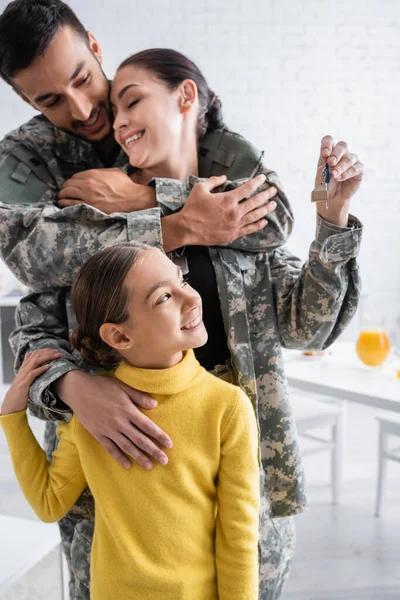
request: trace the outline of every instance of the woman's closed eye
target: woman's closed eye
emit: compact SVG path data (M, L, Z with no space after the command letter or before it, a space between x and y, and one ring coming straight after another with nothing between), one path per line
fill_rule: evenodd
M129 103L127 108L130 109L134 107L135 105L139 103L140 99L135 99L137 100L132 101Z

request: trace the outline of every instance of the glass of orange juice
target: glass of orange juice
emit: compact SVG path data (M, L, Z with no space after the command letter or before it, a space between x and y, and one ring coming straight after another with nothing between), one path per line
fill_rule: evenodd
M356 351L361 361L368 366L379 366L386 360L390 353L391 345L388 335L385 330L378 328L374 329L365 329L360 331L356 346Z
M369 366L374 367L381 365L389 356L391 349L390 339L385 325L386 321L386 316L384 312L385 303L383 298L378 299L376 295L363 297L360 307L360 315L359 334L356 345L356 351L358 356L363 363Z

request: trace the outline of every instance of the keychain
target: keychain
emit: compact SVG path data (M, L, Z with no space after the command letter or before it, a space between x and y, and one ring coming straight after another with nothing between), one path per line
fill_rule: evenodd
M327 210L329 206L329 198L328 185L330 182L330 167L326 164L322 172L321 177L321 183L312 191L311 196L311 202L325 202Z
M189 268L187 259L184 253L186 249L186 246L182 249L180 254L175 250L170 253L169 256L173 263L179 267L182 271L183 276L186 276L189 272Z

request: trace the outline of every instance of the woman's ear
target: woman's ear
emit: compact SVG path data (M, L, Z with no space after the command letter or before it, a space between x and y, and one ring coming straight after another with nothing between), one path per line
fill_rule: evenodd
M182 82L179 87L179 93L180 91L179 99L181 112L188 112L196 101L198 96L197 88L196 84L193 80L187 79Z
M105 323L100 327L99 334L103 341L113 348L120 351L125 350L133 346L133 342L130 337L126 336L124 332L122 327L111 323Z

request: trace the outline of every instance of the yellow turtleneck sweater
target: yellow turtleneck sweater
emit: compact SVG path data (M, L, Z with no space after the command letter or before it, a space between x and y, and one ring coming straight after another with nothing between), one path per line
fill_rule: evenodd
M59 445L50 464L31 431L24 411L0 417L8 442L17 478L28 501L42 521L57 521L68 512L87 484L95 499L95 530L91 560L91 600L258 600L258 526L259 492L258 437L255 416L250 402L240 389L207 373L195 359L193 351L188 351L179 365L163 370L138 369L127 364L121 365L112 375L132 387L150 394L159 403L156 409L145 411L173 440L173 448L168 450L169 462L166 466L155 465L152 471L146 471L134 463L130 469L120 466L74 417L69 423L58 426Z

